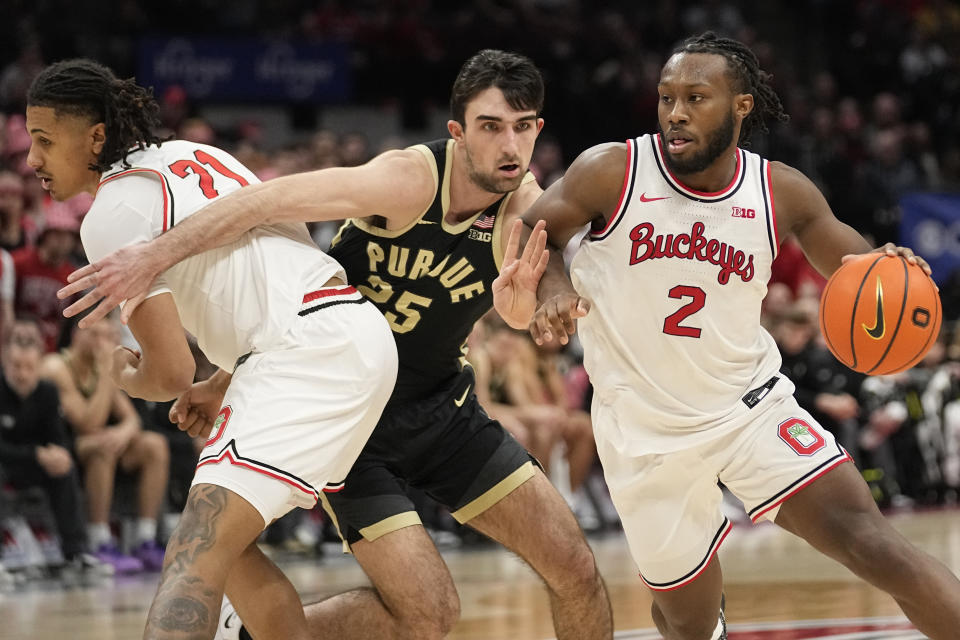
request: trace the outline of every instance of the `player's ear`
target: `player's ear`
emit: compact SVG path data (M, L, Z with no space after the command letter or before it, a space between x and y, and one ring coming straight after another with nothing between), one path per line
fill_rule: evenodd
M463 125L459 122L455 120L449 120L447 124L448 131L453 139L459 142L463 139L464 133L464 129Z
M752 111L754 107L754 95L747 93L734 95L734 108L735 112L741 119L745 119Z
M106 137L105 134L105 124L101 122L92 126L89 133L91 145L91 150L93 154L99 156L103 149Z

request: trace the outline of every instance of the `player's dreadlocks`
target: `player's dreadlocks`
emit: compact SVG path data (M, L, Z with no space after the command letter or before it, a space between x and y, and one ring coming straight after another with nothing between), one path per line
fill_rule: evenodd
M705 53L721 55L727 60L727 67L735 82L734 91L738 93L748 93L754 96L754 108L743 121L740 133L740 141L745 147L753 131L767 132L766 119L770 117L783 123L790 118L784 111L780 98L769 83L772 76L761 69L756 55L745 45L737 40L719 37L713 31L707 31L701 35L689 38L680 45L673 53Z
M129 166L125 159L130 151L143 149L148 145L163 142L152 132L160 126L158 105L153 96L152 89L140 87L131 79L119 80L109 68L87 59L71 59L55 63L44 69L34 80L29 90L27 100L28 106L49 107L68 114L89 118L92 123L104 122L106 130L104 146L95 163L90 165L91 170L105 172L115 163L122 160L125 167Z

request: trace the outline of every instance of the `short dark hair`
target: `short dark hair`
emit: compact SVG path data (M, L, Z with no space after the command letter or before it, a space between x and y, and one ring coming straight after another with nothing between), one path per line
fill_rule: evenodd
M25 348L32 348L41 352L45 352L45 345L39 320L35 316L28 314L19 314L9 326L3 328L3 344L4 348L13 346Z
M772 76L760 68L758 58L745 44L733 39L720 37L710 30L700 35L688 38L673 51L673 55L680 53L705 53L719 55L725 58L729 73L734 82L734 92L751 94L754 98L754 108L743 121L740 133L740 142L747 143L754 131L768 132L766 121L768 117L783 122L790 118L784 110L779 96L770 84Z
M141 150L151 144L159 144L163 141L153 133L160 127L159 106L154 98L152 89L139 86L131 79L118 79L110 69L89 59L71 59L55 63L42 70L32 83L27 96L27 106L50 107L57 111L87 118L93 123L104 122L106 129L106 142L95 163L90 165L91 170L104 172L120 160L127 166L126 157L134 149Z
M451 118L465 126L465 111L467 103L480 93L491 87L500 88L508 104L515 110L533 110L539 115L542 110L544 101L544 84L539 70L528 57L514 53L485 48L467 60L460 69L452 89L450 103Z

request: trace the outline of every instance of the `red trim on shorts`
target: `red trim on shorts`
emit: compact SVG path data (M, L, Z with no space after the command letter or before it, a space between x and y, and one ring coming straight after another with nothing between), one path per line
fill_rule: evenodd
M751 517L751 521L755 523L766 513L780 505L785 501L806 487L811 483L837 467L841 464L852 460L848 452L844 451L844 456L840 459L819 472L778 500Z
M97 190L105 184L117 178L125 176L130 174L142 172L153 173L160 179L163 193L164 210L163 217L163 232L168 231L168 197L166 181L164 176L157 170L146 168L132 168L113 175L101 181L98 185Z
M601 230L591 231L591 235L602 235L607 232L622 215L626 208L625 198L629 190L629 187L634 175L633 164L634 147L637 143L632 139L626 141L627 151L626 167L625 174L618 202L613 214Z
M337 493L343 490L345 486L345 483L340 483L336 485L328 485L321 490L325 493Z
M323 289L311 292L304 295L302 303L303 304L322 298L341 295L355 294L358 291L352 286L349 285L344 287Z
M215 435L207 440L203 448L205 448L217 442L222 436L232 414L232 408L228 405L223 407L217 415L218 420L222 414L223 419Z
M712 550L707 558L703 563L703 566L692 575L684 579L667 587L659 587L653 586L643 577L642 573L638 575L647 587L654 591L663 592L669 592L680 588L690 583L698 578L709 566L720 547L723 542L732 529L732 524L728 519L725 529L718 540L714 545Z
M209 458L201 462L197 465L197 469L208 464L216 464L221 462L226 458L230 464L242 467L267 476L280 481L293 487L298 490L311 496L316 502L317 496L313 489L308 489L288 478L265 469L234 458L232 450L228 447L215 458Z

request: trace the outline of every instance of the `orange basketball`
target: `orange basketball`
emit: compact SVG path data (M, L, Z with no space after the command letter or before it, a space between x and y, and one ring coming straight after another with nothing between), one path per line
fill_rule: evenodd
M820 327L830 351L849 368L869 375L883 375L904 371L919 362L935 342L941 325L942 317L941 302L933 281L918 265L912 264L902 257L874 253L861 256L842 265L828 281L821 297L819 316Z

